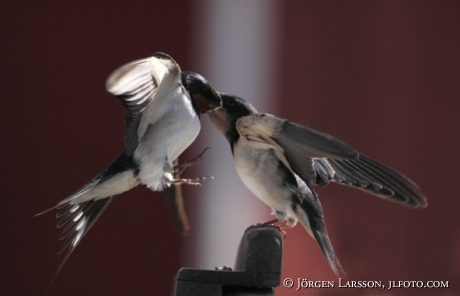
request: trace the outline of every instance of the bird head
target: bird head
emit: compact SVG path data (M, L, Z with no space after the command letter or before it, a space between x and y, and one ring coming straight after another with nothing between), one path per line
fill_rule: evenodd
M192 72L188 72L184 71L181 76L183 85L190 95L195 102L197 106L199 113L205 113L213 110L221 106L221 99L219 94L214 90L206 79L202 76L196 73Z
M211 121L218 131L222 133L223 135L227 135L230 131L235 129L235 124L238 119L242 117L258 113L256 109L247 101L239 97L229 94L219 93L222 100L222 106L208 113L210 117Z

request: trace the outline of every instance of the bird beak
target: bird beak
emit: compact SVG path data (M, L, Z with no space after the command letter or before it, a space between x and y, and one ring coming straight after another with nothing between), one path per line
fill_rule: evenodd
M226 111L223 107L220 106L210 111L208 114L211 121L215 128L224 135L225 135L227 131L229 128L230 121L228 119L228 115Z
M222 101L221 97L219 93L215 91L213 91L213 100L206 100L208 104L209 110L205 112L208 113L214 111L222 107Z
M217 92L213 91L212 92L212 97L210 98L202 96L204 95L199 94L195 94L193 97L196 103L197 103L198 109L200 113L207 113L221 107L222 101L221 97Z

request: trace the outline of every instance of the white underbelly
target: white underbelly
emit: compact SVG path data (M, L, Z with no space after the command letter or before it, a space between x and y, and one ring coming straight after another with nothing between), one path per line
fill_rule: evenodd
M269 149L257 148L257 144L240 137L237 143L234 147L234 159L237 172L243 182L252 193L269 206L276 211L283 212L288 211L290 203L285 201L291 200L291 191L282 187L282 177L277 173L279 161L274 156L274 152Z
M149 125L143 137L134 153L134 157L140 168L138 178L140 182L153 190L162 190L165 171L165 163L168 161L172 162L195 140L200 130L200 121L197 113L177 113L171 112L158 121L153 125Z

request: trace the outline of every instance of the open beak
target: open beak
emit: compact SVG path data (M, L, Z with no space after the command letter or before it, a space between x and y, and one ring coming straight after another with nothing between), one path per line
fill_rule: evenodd
M208 113L214 111L220 108L221 108L222 104L222 100L220 95L218 92L214 91L213 90L214 99L212 100L206 100L209 106L209 110L205 112Z

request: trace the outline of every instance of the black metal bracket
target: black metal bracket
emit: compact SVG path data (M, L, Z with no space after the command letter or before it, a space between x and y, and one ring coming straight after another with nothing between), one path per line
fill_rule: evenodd
M191 268L180 268L177 278L175 296L209 296L217 296L274 295L274 288L280 284L282 260L283 239L279 230L271 227L249 227L245 232L240 243L234 269L226 268L216 268L216 270L207 270Z

